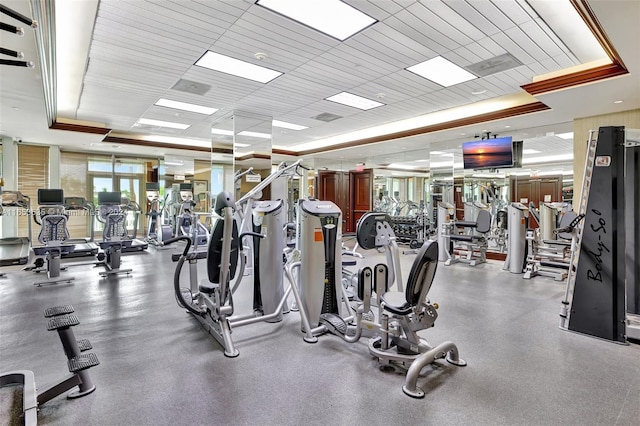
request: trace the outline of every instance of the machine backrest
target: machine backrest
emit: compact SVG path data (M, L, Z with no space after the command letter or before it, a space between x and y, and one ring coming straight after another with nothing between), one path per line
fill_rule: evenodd
M429 240L421 247L412 265L407 284L405 295L407 301L412 307L418 305L427 295L433 282L438 262L438 242Z
M487 210L479 210L476 220L476 228L477 232L482 233L486 233L490 230L491 226L491 213Z
M380 230L381 235L389 237L389 238L384 238L384 242L388 243L388 240L391 236L395 237L391 225L391 219L389 215L385 213L375 212L366 212L358 221L356 227L356 235L357 241L360 247L366 250L372 249L376 247L376 238ZM382 241L378 241L378 245L385 245Z
M209 243L207 257L207 270L210 283L220 283L220 269L222 262L221 257L222 253L223 237L225 222L224 218L220 218L216 221ZM239 247L239 239L237 223L235 219L232 220L233 230L232 230L231 253L229 278L233 279L235 275L238 263Z
M44 207L40 207L39 212L41 218L42 224L38 239L41 243L45 244L52 241L64 242L70 238L67 227L67 218L63 206L48 206Z

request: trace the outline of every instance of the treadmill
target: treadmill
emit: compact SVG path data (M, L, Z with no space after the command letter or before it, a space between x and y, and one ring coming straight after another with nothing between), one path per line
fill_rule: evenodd
M30 251L30 242L32 238L31 220L27 220L28 224L28 237L16 237L0 238L0 266L24 265L28 263ZM29 197L17 191L4 191L1 193L2 201L2 214L7 209L24 209L30 212L30 201Z
M94 232L95 210L93 203L88 201L83 197L64 197L63 204L65 211L69 212L74 211L85 211L90 219L90 234L89 238L78 238L66 240L75 246L74 250L70 253L62 256L64 258L94 256L99 252L99 245L94 242Z
M141 209L138 203L125 197L122 197L121 207L128 215L129 211L133 216L133 230L132 235L129 235L130 243L125 244L122 248L122 252L126 253L129 252L136 252L146 250L148 247L148 242L137 238L138 225L139 221L139 217L141 213Z
M98 192L98 212L97 217L100 222L106 223L106 215L113 213L126 215L130 211L135 212L135 206L131 206L131 202L127 198L123 198L120 191L113 191L109 192ZM126 227L115 230L118 235L111 236L120 238L122 243L121 250L124 253L145 251L148 247L148 242L129 236ZM103 234L103 246L106 241ZM133 219L137 224L137 220ZM122 225L126 225L125 221Z

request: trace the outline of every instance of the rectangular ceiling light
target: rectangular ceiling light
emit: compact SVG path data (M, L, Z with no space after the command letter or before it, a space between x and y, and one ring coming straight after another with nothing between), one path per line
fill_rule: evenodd
M215 128L212 128L211 131L212 134L223 135L229 136L233 136L234 132L231 130L227 130Z
M234 142L234 145L232 146L240 148L249 147L250 145L251 144L246 144L242 143Z
M455 64L440 56L431 59L407 68L407 70L436 83L442 86L447 87L477 78L478 77Z
M159 127L163 127L176 129L185 130L191 126L188 124L177 123L150 119L141 118L135 123L138 125L145 125Z
M195 65L255 81L262 83L267 83L284 73L277 71L227 56L209 51L207 51L195 64Z
M339 40L343 41L377 22L377 20L339 0L257 0L257 4Z
M309 127L300 125L277 120L272 120L272 125L275 127L284 128L294 130L301 130L306 129Z
M533 149L525 149L521 152L524 154L535 154L540 153L540 151Z
M238 133L238 135L243 136L259 138L266 139L271 139L271 135L266 133L255 132L247 131L242 131Z
M219 109L208 107L198 105L161 98L154 105L170 108L186 111L208 115L215 113Z
M324 99L334 102L353 107L363 110L368 110L377 107L385 105L385 104L362 97L346 92L342 92Z
M391 163L387 165L386 168L391 168L409 170L413 170L418 168L418 166L404 164L402 163Z
M565 133L556 134L554 135L563 139L573 139L574 135L574 133L572 132L569 132Z

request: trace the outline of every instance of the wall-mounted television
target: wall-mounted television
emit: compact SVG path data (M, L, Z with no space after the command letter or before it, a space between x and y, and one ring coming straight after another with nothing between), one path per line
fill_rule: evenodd
M467 142L462 144L464 169L485 169L511 167L513 166L513 150L512 137L498 138Z

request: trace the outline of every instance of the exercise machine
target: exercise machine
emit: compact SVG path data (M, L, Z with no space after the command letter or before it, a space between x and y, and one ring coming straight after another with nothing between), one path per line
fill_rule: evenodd
M31 221L27 219L28 225L28 237L8 237L0 238L0 266L23 265L27 264L29 260L32 236L32 228ZM4 191L0 188L2 200L2 214L8 209L19 209L27 212L27 216L31 214L31 206L29 197L17 191Z
M146 185L146 195L150 208L147 214L148 218L146 241L151 244L157 247L162 247L162 242L172 238L172 232L170 224L164 224L164 207L167 202L161 204L160 200L159 183L155 182L148 182Z
M486 262L487 235L491 228L491 216L488 210L483 209L479 210L475 221L466 221L454 220L455 207L451 203L441 202L438 205L438 242L445 247L440 249L441 254L444 254L445 265L448 266L454 263L463 262L468 263L471 267ZM464 234L458 233L458 227L465 230Z
M141 209L138 203L128 198L121 195L120 209L125 215L124 228L125 232L125 236L128 241L122 248L122 253L126 253L135 252L133 253L141 252L148 249L148 242L137 238L138 226ZM129 213L131 213L133 220L132 227L132 232L130 235L126 224Z
M15 386L21 387L22 393L22 408L18 419L11 412L8 424L23 424L27 426L35 426L37 422L37 416L38 408L54 398L71 390L67 395L68 400L90 395L96 388L88 370L100 364L95 353L85 353L93 347L87 339L76 340L72 327L80 324L78 317L74 313L74 309L70 304L46 309L43 314L47 320L47 330L57 332L67 358L67 366L70 374L49 387L41 390L36 387L35 377L33 372L29 370L18 370L0 374L0 387Z
M97 264L105 267L105 271L98 273L104 277L110 275L115 275L123 273L129 275L133 269L121 269L120 267L123 248L132 243L126 228L126 220L127 216L126 212L121 209L121 193L117 191L115 192L98 192L98 213L97 217L100 222L104 224L103 235L103 239L99 244L103 252L99 253L98 257L99 263Z
M409 396L421 398L425 393L415 385L422 368L440 358L445 358L454 365L463 366L467 363L459 357L457 347L449 341L434 347L418 335L418 331L432 327L437 317L437 304L431 304L427 297L434 278L438 260L438 242L428 240L419 250L407 281L405 291L389 291L389 268L384 264L361 268L358 274L358 304L353 312L343 287L334 284L339 254L335 247L339 236L341 212L334 203L312 200L301 200L299 225L301 261L299 277L303 304L306 310L301 310L303 330L310 331L315 336L329 332L350 343L357 342L365 333L371 335L368 346L370 354L378 359L379 363L385 366L398 366L408 369L403 390ZM362 216L357 225L357 237L359 245L366 250L387 245L390 227L390 217L382 213L371 212ZM371 312L373 290L377 295L378 321L364 318ZM397 287L402 288L399 281Z
M35 282L34 285L39 286L46 284L53 284L61 282L66 282L70 283L75 278L71 277L60 277L60 271L66 268L61 267L61 259L64 254L69 254L74 251L75 245L68 243L69 237L67 226L67 216L64 209L64 194L62 189L38 189L38 214L33 216L35 221L42 227L38 237L41 246L33 246L33 250L36 256L41 256L36 260L34 272L41 272L45 259L46 265L47 280L43 281Z
M214 209L219 218L215 223L209 242L207 253L207 265L208 281L199 283L197 276L197 253L190 250L192 240L186 236L180 236L166 242L170 244L176 241L185 241L186 245L182 253L178 258L174 278L174 292L179 305L192 314L223 348L225 357L235 357L239 355L231 336L233 328L260 322L272 322L280 320L288 297L292 291L299 306L301 303L297 288L291 284L283 293L275 307L270 303L276 301L279 283L265 279L260 281L261 294L259 307L254 301L254 312L248 315L234 315L235 309L233 298L233 290L242 278L242 273L238 273L238 268L242 269L244 257L239 255L242 239L247 237L268 238L282 238L282 228L273 227L267 235L252 232L240 233L234 214L236 204L231 194L223 191L216 197ZM189 263L190 288L182 288L180 282L180 274L185 262ZM258 206L257 215L273 211L271 206ZM282 268L282 251L275 253ZM276 286L276 290L264 291L267 284ZM317 340L307 332L306 341L313 342ZM271 223L263 221L260 225L262 231ZM269 242L264 249L269 248L273 242ZM235 285L230 284L235 277ZM267 301L269 292L271 299Z
M207 246L209 232L205 226L199 221L198 216L194 210L196 203L193 199L193 185L190 183L181 183L179 188L181 201L180 209L176 219L176 236L189 236L192 240L192 244L196 250L198 246Z
M640 208L640 131L617 126L608 126L590 132L586 160L586 164L578 212L584 219L578 226L576 232L576 248L572 255L565 293L560 314L560 328L623 344L629 339L640 339L640 225L636 216Z
M507 242L508 246L507 255L503 268L514 274L522 274L524 271L527 257L526 234L526 230L528 226L529 208L522 203L512 202L509 206L507 212L508 216L507 235Z
M68 217L74 216L74 212L82 212L89 217L88 226L89 224L89 237L85 238L71 238L67 241L74 246L74 250L67 255L63 254L63 258L68 257L75 257L96 256L99 250L99 245L94 242L95 205L83 197L64 197L63 207ZM69 227L69 221L67 221L67 227Z
M552 208L542 202L539 217L539 224L545 224L538 229L527 229L526 233L527 247L527 253L525 270L523 278L529 279L538 275L550 277L557 281L563 281L567 276L569 268L571 252L575 246L575 234L574 230L577 223L575 219L579 216L572 211L564 213L558 227L551 230L553 236L558 238L543 238L543 235L548 235L548 230L553 221L549 218L543 219ZM530 206L530 213L535 216L535 210Z

